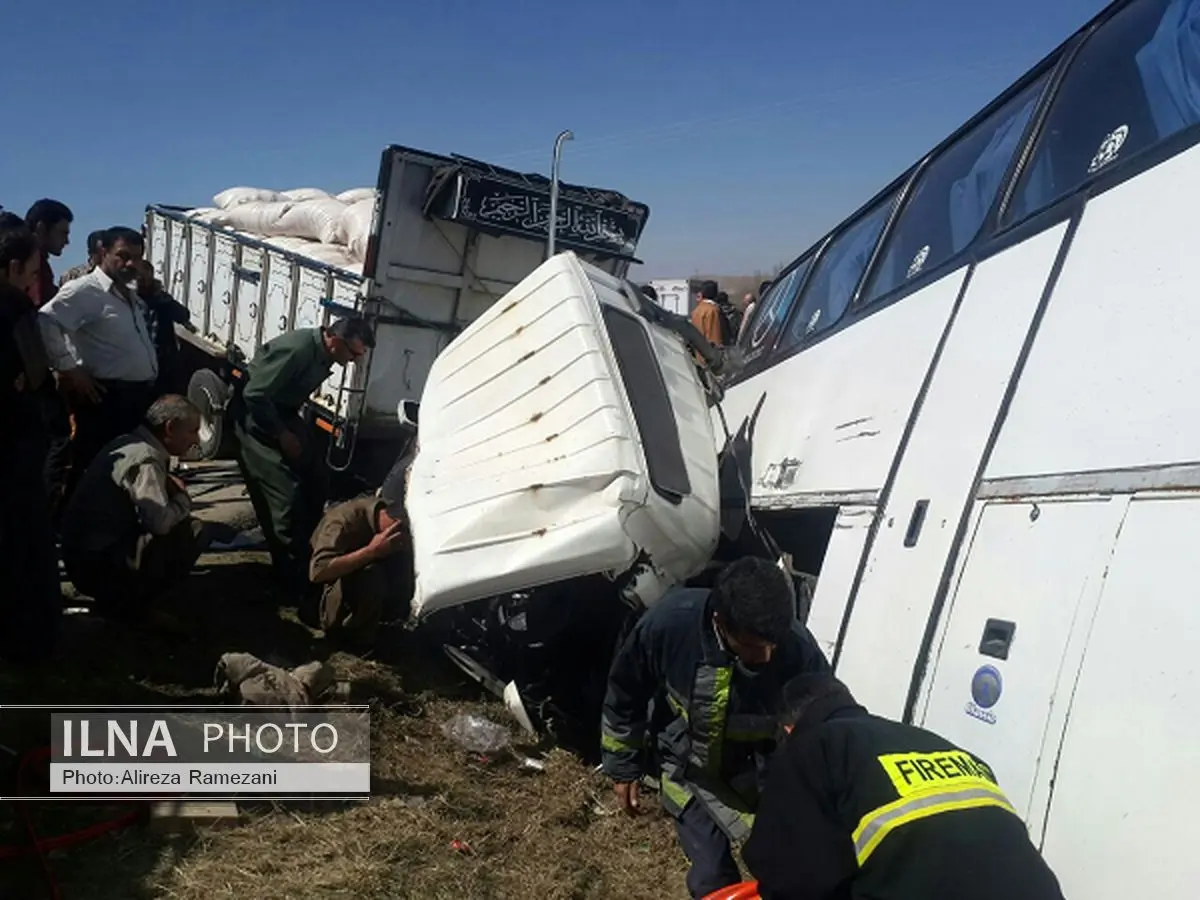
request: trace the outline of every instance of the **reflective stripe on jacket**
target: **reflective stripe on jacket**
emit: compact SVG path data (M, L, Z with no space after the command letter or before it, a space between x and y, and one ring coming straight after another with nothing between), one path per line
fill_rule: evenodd
M925 729L872 716L843 694L816 700L802 715L772 764L753 829L742 856L758 881L763 900L840 900L848 896L922 900L945 897L960 900L1063 900L1056 878L1031 841L1025 825L1003 793L991 768L977 757Z
M735 841L746 837L757 801L759 774L774 746L784 684L802 672L828 671L828 664L811 635L797 622L788 640L778 646L771 662L752 676L742 670L716 637L707 589L678 588L668 593L640 619L616 656L610 674L602 720L603 771L618 782L640 779L647 765L646 750L654 750L661 768L664 806L677 815L692 801L701 802L714 819Z

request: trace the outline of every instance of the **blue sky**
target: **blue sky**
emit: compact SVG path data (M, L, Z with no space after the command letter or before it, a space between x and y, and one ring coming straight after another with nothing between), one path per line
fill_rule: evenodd
M112 224L139 225L147 202L208 205L214 192L233 185L343 189L375 183L380 149L393 142L546 173L555 133L569 127L577 136L564 152L564 179L619 190L652 207L639 255L646 261L640 277L753 272L792 258L932 146L1105 5L1101 0L1009 0L1002 4L948 0L739 0L606 0L432 0L422 3L308 0L131 0L110 4L60 0L6 8L0 46L8 76L0 104L6 128L0 146L0 205L21 212L40 195L62 199L76 211L73 239L56 270L81 260L87 231Z

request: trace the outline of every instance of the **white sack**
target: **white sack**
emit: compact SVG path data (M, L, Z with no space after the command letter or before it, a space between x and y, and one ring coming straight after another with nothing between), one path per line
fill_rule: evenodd
M363 200L346 207L341 219L337 242L345 245L352 257L358 260L365 260L367 248L371 233L375 203L373 199Z
M247 203L256 202L261 203L274 202L283 199L279 193L275 191L250 187L233 187L217 194L213 199L215 206L221 209L229 209Z
M323 243L302 238L273 236L265 239L265 243L271 246L317 262L345 269L361 274L361 264L351 258L346 248L333 244Z
M316 245L316 242L303 238L284 236L272 236L265 241L271 245L287 251L305 254L310 246Z
M186 217L203 222L211 222L220 217L223 211L218 208L206 207L202 208L191 209L185 213Z
M222 211L220 215L211 219L217 224L229 226L237 230L259 236L281 235L285 233L280 227L281 220L297 205L289 201L263 202L251 201Z
M329 265L345 268L351 267L354 262L345 248L334 244L314 243L303 251L304 255Z
M341 219L347 206L334 198L328 198L295 203L278 219L273 235L302 237L327 243L333 243L338 235Z
M376 190L373 188L358 188L345 191L337 195L337 199L347 204L354 204L368 199L373 201L376 196Z
M331 195L327 192L320 189L312 188L299 188L281 192L281 199L292 200L298 202L321 199L330 199Z

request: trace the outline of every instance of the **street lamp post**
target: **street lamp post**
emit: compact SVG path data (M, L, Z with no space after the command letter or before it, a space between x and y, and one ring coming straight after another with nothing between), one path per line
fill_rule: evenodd
M550 203L548 229L547 260L555 255L555 249L557 225L557 214L559 187L559 173L563 143L568 140L572 140L574 136L570 130L564 130L557 137L555 141L551 172Z

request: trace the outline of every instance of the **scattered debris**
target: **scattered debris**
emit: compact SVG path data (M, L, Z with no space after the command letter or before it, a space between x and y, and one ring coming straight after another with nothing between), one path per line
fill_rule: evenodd
M443 733L462 747L470 752L481 755L493 754L508 748L511 743L511 735L508 729L491 721L485 717L468 713L461 713L449 720L443 727Z
M153 803L150 808L149 827L152 833L165 834L188 833L198 828L221 827L231 827L240 824L241 817L237 804L232 802L170 800Z
M275 705L298 706L315 704L326 694L336 689L333 670L324 663L313 662L288 670L273 666L247 653L226 653L220 657L214 675L214 682L221 694L239 697L243 705Z

